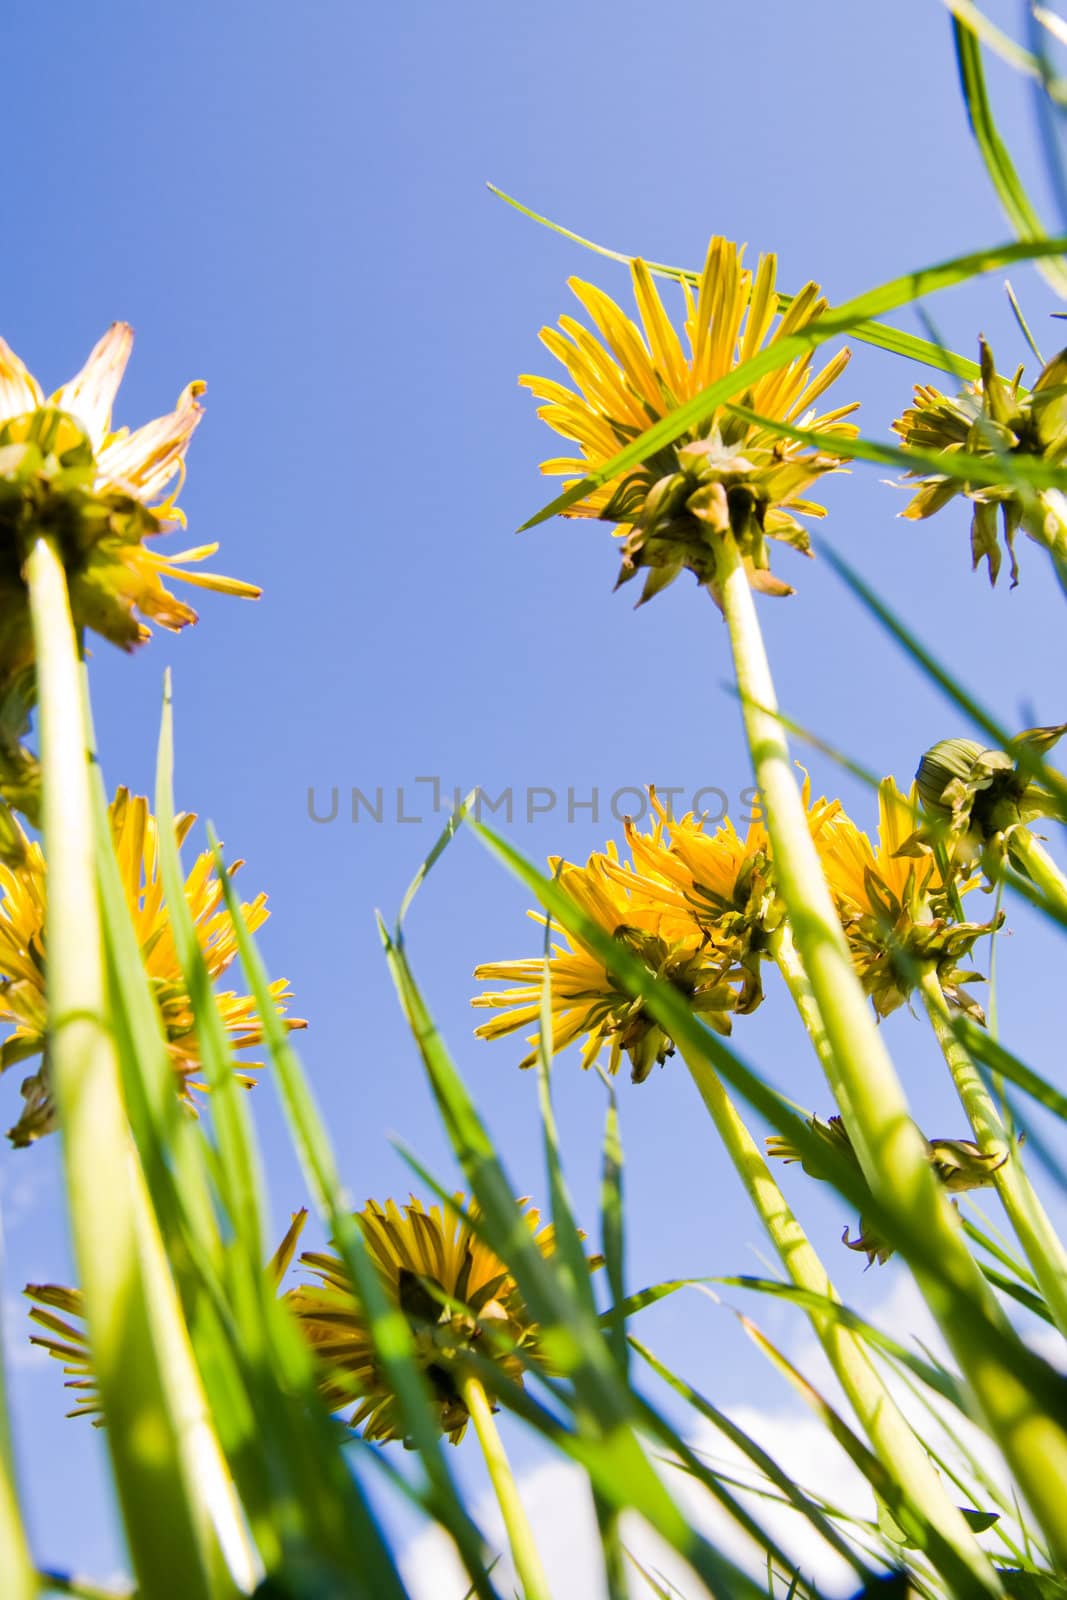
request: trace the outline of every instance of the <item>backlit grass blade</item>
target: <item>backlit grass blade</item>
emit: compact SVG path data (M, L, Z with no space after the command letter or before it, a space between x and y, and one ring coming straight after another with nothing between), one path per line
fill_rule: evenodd
M874 1575L852 1545L842 1537L835 1525L763 1448L723 1412L685 1380L674 1373L645 1346L631 1336L627 1342L659 1377L705 1420L718 1430L765 1477L778 1488L787 1502L811 1523L823 1538L857 1573L862 1582Z
M1030 51L1021 46L1009 35L992 22L972 0L943 0L946 8L958 22L962 23L982 40L1006 64L1027 75L1040 78L1042 74L1038 58Z
M654 1438L658 1437L668 1452L667 1462L699 1483L710 1497L740 1530L745 1533L768 1557L789 1571L792 1563L779 1542L760 1524L741 1499L701 1458L689 1444L666 1420L649 1401L642 1398L638 1404L647 1432Z
M831 433L818 434L799 426L765 417L743 406L731 403L726 408L730 414L766 431L848 459L855 459L914 472L942 474L963 481L992 485L1010 484L1022 489L1067 488L1067 469L1021 453L980 456L961 452L934 452L911 447L906 448L861 437L848 437Z
M970 126L989 176L1008 219L1021 239L1039 239L1045 237L1045 230L1028 196L1009 153L998 131L986 88L979 40L973 26L957 14L953 20L953 30L962 92ZM1061 296L1067 295L1067 266L1060 260L1052 258L1036 262L1038 270Z
M82 679L61 558L51 541L39 537L26 565L38 674L48 900L50 1055L59 1106L69 1211L113 1468L135 1570L146 1600L180 1593L189 1600L212 1600L234 1589L226 1554L232 1524L225 1483L203 1472L205 1461L215 1461L217 1446L203 1403L191 1350L128 1125L105 989L105 960L99 912Z
M587 1318L595 1318L596 1310L587 1260L561 1163L558 1130L551 1095L552 1052L551 1047L552 1034L551 967L551 921L545 925L543 975L540 999L540 1026L537 1053L539 1105L555 1235L555 1255L566 1278L567 1292L577 1300Z
M229 1040L216 1004L212 982L185 896L185 881L175 837L173 719L172 692L169 671L166 675L158 749L155 803L160 868L175 947L197 1020L197 1033L203 1070L211 1091L211 1123L217 1135L220 1159L216 1168L226 1210L250 1272L258 1273L270 1249L265 1230L263 1182L249 1112L235 1075Z
M382 927L383 942L404 1012L418 1045L445 1126L471 1189L481 1208L484 1231L496 1253L506 1261L540 1327L545 1350L574 1385L582 1401L583 1429L570 1442L570 1453L596 1476L600 1492L620 1508L638 1508L653 1528L695 1569L713 1595L753 1595L754 1586L691 1528L650 1466L632 1429L633 1398L620 1381L601 1331L583 1315L581 1305L567 1294L562 1280L538 1249L513 1197L514 1191L497 1157L496 1149L469 1096L431 1018L410 969L404 948Z
M766 1279L748 1275L721 1276L714 1281L726 1287L734 1287L772 1297L778 1297L801 1306L821 1305L825 1312L858 1334L873 1347L901 1362L919 1380L965 1415L969 1414L966 1390L958 1376L941 1365L925 1360L850 1307L818 1296L776 1279Z
M4 1366L3 1312L0 1308L0 1593L14 1600L32 1600L38 1592L37 1574L30 1553L26 1528L21 1509L15 1466L7 1401Z
M706 1286L714 1280L708 1278L688 1278L666 1281L628 1295L599 1314L599 1321L603 1327L610 1329L622 1324L641 1310L685 1288Z
M621 1308L626 1304L625 1281L625 1212L623 1200L623 1160L616 1094L612 1085L605 1079L608 1097L603 1144L601 1195L601 1239L608 1282L615 1307ZM619 1369L625 1377L629 1366L629 1345L626 1338L624 1317L608 1318L601 1316L601 1323L609 1329L609 1340Z
M114 1021L128 1108L146 1179L182 1301L219 1442L232 1467L265 1565L271 1571L281 1559L278 1525L256 1410L239 1369L243 1343L234 1329L232 1301L222 1277L225 1252L207 1166L202 1126L179 1100L159 1016L148 982L112 844L106 795L97 762L93 798L101 904L111 990L115 998Z
M353 1215L350 1197L341 1181L322 1118L270 991L268 976L256 943L245 927L235 893L214 834L208 830L243 969L257 1005L274 1078L309 1189L365 1307L379 1358L402 1406L405 1424L416 1447L429 1484L426 1498L455 1542L481 1600L497 1600L483 1560L481 1535L464 1507L444 1458L442 1445L433 1422L424 1380L412 1357L412 1336L404 1317L389 1307ZM361 1549L366 1549L369 1574L379 1569L382 1599L402 1597L403 1588L388 1548L366 1502L353 1483L352 1494L357 1497L355 1522Z
M863 320L854 325L850 331L852 337L926 366L970 378L979 377L979 366L971 360L947 351L936 343L924 340L901 329L876 321ZM628 266L637 258L601 245L544 217L491 183L488 190L508 205L540 225L600 256ZM699 284L701 273L697 271L645 260L645 265L652 274L678 283ZM780 292L777 297L780 311L786 310L794 297Z
M910 1534L911 1515L899 1485L867 1448L836 1410L774 1343L748 1318L741 1315L740 1320L749 1337L787 1379L870 1485L880 1503L884 1504L903 1531Z
M844 558L823 539L818 539L815 547L854 595L921 670L989 739L991 747L1004 749L1012 745L1013 735L933 654ZM1023 744L1012 749L1020 771L1044 784L1054 794L1067 819L1067 779Z
M275 1286L263 1265L266 1255L263 1197L257 1146L244 1093L236 1083L230 1046L188 905L174 829L172 707L168 680L160 733L156 803L159 857L175 946L194 1009L201 1058L212 1094L211 1113L218 1140L216 1180L234 1238L228 1250L227 1280L240 1342L238 1352L259 1427L257 1443L272 1490L271 1509L287 1584L308 1595L342 1575L356 1594L400 1594L394 1566L356 1484L340 1454L336 1433L318 1402L310 1354L289 1314L278 1304ZM230 906L235 928L245 926L239 910ZM351 1529L361 1525L362 1541L352 1539Z

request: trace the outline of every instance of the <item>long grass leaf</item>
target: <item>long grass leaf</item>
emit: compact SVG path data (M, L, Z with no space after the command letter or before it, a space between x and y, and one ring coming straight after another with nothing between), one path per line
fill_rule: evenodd
M582 1429L570 1442L570 1453L596 1475L599 1492L619 1508L636 1507L660 1535L693 1567L714 1595L744 1594L755 1594L752 1584L689 1526L646 1458L632 1429L633 1398L620 1382L602 1332L565 1287L565 1281L540 1252L514 1199L514 1190L497 1158L495 1146L479 1116L430 1015L412 973L404 948L381 924L383 943L402 1007L420 1051L445 1126L468 1183L481 1208L485 1229L494 1250L508 1265L541 1329L542 1341L554 1364L566 1374L582 1398Z
M850 329L851 336L861 341L926 366L971 378L980 377L980 368L971 360L947 351L937 343L924 340L901 329L876 321L861 320ZM607 259L629 266L638 258L601 245L541 215L490 182L486 187L498 198L531 220L588 250ZM653 275L695 287L700 283L700 271L645 260L644 264ZM795 297L785 293L778 293L778 310L785 311Z
M312 1195L365 1308L378 1358L402 1408L405 1423L431 1487L429 1499L439 1520L452 1537L481 1600L497 1600L483 1561L481 1536L462 1503L444 1458L441 1442L434 1426L425 1381L413 1358L412 1334L404 1317L389 1306L352 1213L351 1203L340 1178L326 1128L272 995L262 958L240 915L240 907L213 831L208 832L245 975L254 996L282 1105ZM370 1509L353 1482L354 1519L371 1594L400 1600L404 1591L395 1564Z
M1045 237L1045 231L997 128L986 88L979 39L972 25L957 13L952 22L962 92L970 126L988 174L1007 217L1021 239L1039 239ZM1052 258L1036 262L1038 270L1061 296L1067 295L1067 268L1062 261Z
M723 1412L685 1380L674 1373L645 1346L632 1337L627 1341L653 1371L745 1456L759 1472L778 1488L787 1503L808 1520L825 1541L856 1571L862 1582L874 1575L850 1544L842 1536L832 1522L763 1448Z

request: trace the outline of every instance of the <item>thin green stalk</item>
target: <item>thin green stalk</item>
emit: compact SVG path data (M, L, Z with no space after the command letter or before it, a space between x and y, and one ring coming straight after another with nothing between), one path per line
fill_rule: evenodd
M952 1029L950 1013L935 971L930 966L921 977L920 987L926 1011L981 1150L1007 1157L993 1175L997 1191L1059 1331L1067 1338L1067 1252L1027 1177L1017 1150L974 1061Z
M0 1353L0 1593L14 1600L31 1600L38 1592L38 1580L31 1556L20 1506L7 1403L3 1359Z
M747 737L774 853L777 884L827 1037L824 1067L869 1187L887 1209L900 1215L908 1234L923 1237L938 1256L940 1272L917 1270L916 1279L971 1386L996 1438L1060 1561L1067 1563L1067 1528L1062 1513L1067 1500L1067 1429L1039 1403L1019 1374L1026 1371L1026 1352L969 1253L948 1203L929 1168L924 1141L910 1115L906 1098L854 971L811 835L783 730L777 718L774 686L748 580L733 535L722 537L717 582L730 636Z
M1038 840L1027 827L1016 827L1010 834L1010 854L1058 911L1067 915L1067 877Z
M460 1390L475 1430L503 1519L517 1575L522 1586L524 1600L552 1600L535 1540L485 1391L479 1379L469 1374L461 1379Z
M964 1518L948 1496L927 1453L891 1397L861 1340L830 1313L809 1307L811 1325L877 1456L923 1518L962 1560L985 1592L999 1593L999 1585ZM836 1302L838 1294L822 1262L790 1208L763 1155L710 1063L682 1045L680 1051L730 1158L790 1278L797 1287ZM909 1533L925 1544L921 1519Z
M25 562L38 674L44 830L48 869L47 915L49 1052L60 1119L70 1222L113 1467L135 1571L144 1600L180 1595L186 1600L209 1600L235 1592L226 1555L243 1561L244 1539L134 1147L130 1138L105 987L105 966L95 870L87 737L79 660L63 566L51 539L38 537Z

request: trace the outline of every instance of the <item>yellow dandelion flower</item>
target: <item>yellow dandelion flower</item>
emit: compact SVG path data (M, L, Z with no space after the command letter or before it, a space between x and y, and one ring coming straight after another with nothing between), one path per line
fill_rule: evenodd
M944 993L958 1007L981 1019L978 1003L961 989L963 983L982 980L979 973L958 971L957 963L981 936L990 932L993 925L953 921L951 888L943 882L934 853L920 838L917 788L905 796L890 777L879 785L879 828L877 846L842 811L834 816L816 838L820 859L852 952L853 964L879 1016L886 1016L905 1002L914 987L922 965L934 961ZM975 880L954 882L951 887L959 896L975 886Z
M851 437L857 430L843 421L855 404L816 415L815 403L846 367L850 354L845 350L814 374L810 352L793 358L757 380L738 400L751 412L826 435L826 449L814 451L741 419L727 405L624 477L608 481L571 507L567 514L616 522L624 542L620 583L647 569L642 603L688 569L715 595L717 538L730 529L736 537L753 588L778 595L792 590L769 572L767 539L778 539L810 554L810 540L798 516L823 516L824 508L803 497L819 476L842 467L833 451L834 437ZM563 365L573 386L528 374L519 379L544 405L538 413L555 432L577 445L580 454L546 460L541 471L580 481L655 423L765 348L771 347L821 315L827 305L813 282L804 287L777 321L776 257L762 255L754 273L742 265L743 250L720 237L712 238L696 296L685 283L685 346L670 320L646 263L634 261L631 276L641 327L601 290L574 277L568 283L598 332L599 338L570 316L542 332L542 342Z
M21 1086L27 1105L10 1136L16 1145L25 1145L53 1129L55 1113L47 1061L46 944L45 932L47 881L45 858L38 843L25 841L24 863L19 869L0 865L0 1020L14 1025L0 1049L0 1071L37 1056L43 1057L42 1067ZM145 800L120 787L109 807L112 837L132 919L182 1095L204 1086L194 1079L201 1066L193 1005L181 970L163 892L158 859L158 828ZM237 953L236 937L224 903L211 852L201 853L185 881L185 895L208 971L216 980L229 968ZM215 996L233 1049L241 1050L261 1042L262 1032L253 997L227 992ZM260 894L240 908L245 926L252 932L268 918L266 895ZM197 819L188 812L176 819L176 837L180 846ZM282 1004L290 997L286 979L272 984L273 997ZM291 1029L306 1026L300 1019L289 1019Z
M21 584L19 571L26 541L43 529L57 536L67 568L75 620L128 649L148 636L147 619L175 631L196 620L196 612L165 589L164 577L251 598L261 593L255 586L218 575L185 571L185 567L215 553L215 544L167 556L151 550L143 541L185 523L177 502L188 445L202 415L203 382L187 385L173 411L135 430L111 428L112 407L132 349L132 329L116 322L96 345L81 371L46 400L38 383L14 352L0 339L0 524L9 553L3 572L4 590L17 591ZM25 615L15 615L4 595L5 636L26 629Z
M416 1356L430 1383L438 1427L455 1445L466 1430L469 1415L460 1390L458 1367L464 1353L470 1350L496 1362L509 1379L521 1384L525 1359L541 1359L537 1328L505 1263L474 1232L462 1216L463 1195L457 1194L454 1206L434 1204L427 1208L413 1196L404 1207L372 1201L356 1217L389 1302L403 1313L414 1336ZM286 1298L322 1369L321 1390L331 1410L339 1411L356 1401L348 1421L368 1438L385 1441L404 1437L404 1428L397 1400L377 1362L367 1319L359 1296L340 1257L331 1252L301 1254L300 1261L319 1281L289 1291ZM553 1227L542 1224L537 1209L525 1209L525 1221L541 1253L551 1257L555 1244Z
M761 812L757 809L743 838L727 816L709 831L703 818L691 812L677 819L670 817L650 785L649 793L654 821L650 834L641 834L629 818L624 826L633 861L634 889L654 904L659 902L693 918L710 946L738 963L744 983L735 1008L740 1015L752 1012L763 999L761 966L769 948L769 937L782 918L774 887L771 844ZM804 775L803 800L814 837L840 809L839 802L822 798L812 803L810 780ZM618 879L619 868L609 863L607 872Z
M952 399L931 385L916 385L913 405L892 425L906 447L947 454L965 454L993 461L1000 455L1028 456L1058 467L1067 462L1067 350L1046 363L1029 394L1021 391L1022 366L1008 383L998 375L990 347L982 337L979 341L980 376ZM906 475L921 485L901 515L916 521L935 515L958 494L972 502L971 542L972 570L985 560L991 583L995 585L1002 565L1001 534L1008 553L1012 588L1019 582L1014 538L1020 528L1043 547L1064 555L1067 503L1056 489L1024 496L1009 483L989 484L919 469Z
M718 1032L728 1034L738 995L728 981L733 960L710 945L683 902L664 905L661 895L646 895L637 876L620 873L614 846L606 855L594 854L584 868L549 859L560 886L592 921L626 947L654 976L672 983L687 999L693 1010ZM647 1011L644 1001L627 996L593 951L578 937L563 933L564 943L554 944L549 961L553 1052L559 1052L584 1035L581 1065L588 1069L608 1045L610 1073L617 1073L623 1052L630 1058L632 1081L641 1082L674 1051L674 1043ZM533 958L480 965L473 976L480 981L513 983L517 986L476 996L471 1004L502 1012L475 1030L477 1037L494 1038L539 1022L545 962ZM534 1047L519 1065L525 1068L536 1064L539 1029L530 1037Z

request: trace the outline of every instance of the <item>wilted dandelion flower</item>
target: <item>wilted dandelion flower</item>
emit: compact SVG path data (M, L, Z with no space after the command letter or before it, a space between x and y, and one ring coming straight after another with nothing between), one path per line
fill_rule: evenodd
M675 985L697 1015L718 1032L728 1034L738 995L728 980L733 961L712 948L683 903L666 906L643 891L638 877L621 875L611 846L608 855L594 854L585 867L549 861L560 886L589 918L641 962L652 976ZM563 943L553 944L548 964L551 988L552 1052L560 1051L582 1037L582 1068L591 1066L607 1046L609 1072L617 1073L623 1053L630 1059L632 1081L641 1082L674 1051L674 1043L649 1013L643 1000L629 996L580 937L562 932ZM476 996L471 1004L502 1012L475 1030L478 1037L495 1038L527 1026L538 1027L530 1039L534 1046L519 1065L531 1068L536 1062L545 961L536 958L483 964L473 974L478 981L511 983L517 986Z
M538 1329L506 1264L479 1238L462 1215L463 1195L455 1195L455 1206L434 1204L427 1208L413 1196L405 1207L371 1201L356 1218L389 1303L403 1313L414 1337L416 1358L431 1385L437 1426L456 1444L467 1427L468 1413L461 1391L459 1366L465 1353L472 1351L494 1362L510 1380L521 1384L526 1359L541 1359ZM331 1410L339 1411L356 1402L347 1421L369 1439L386 1441L405 1437L398 1401L377 1361L368 1319L356 1288L338 1254L303 1253L299 1261L319 1281L290 1290L286 1298L321 1368L320 1389ZM537 1209L526 1209L524 1219L539 1250L548 1258L556 1248L553 1227L542 1224ZM477 1205L470 1206L471 1217L477 1219Z
M216 544L162 555L147 542L185 523L177 502L189 441L202 415L203 383L193 382L182 392L173 411L135 430L111 428L112 406L130 354L133 336L127 324L115 323L98 343L80 373L49 397L6 343L0 339L0 792L9 804L37 822L39 779L36 761L22 743L36 696L33 638L23 568L31 543L42 534L52 538L64 563L75 625L99 633L126 650L148 637L150 621L175 631L196 620L196 613L165 586L169 578L247 598L259 595L258 587L223 576L188 569L216 551ZM17 833L5 809L0 819L0 858L17 861Z
M40 1068L21 1085L26 1107L10 1136L16 1145L25 1145L53 1129L55 1116L47 1049L46 921L47 871L41 846L26 841L24 863L19 869L0 865L0 1020L13 1024L13 1030L0 1048L0 1071L35 1057L43 1057ZM159 1011L179 1090L187 1098L201 1067L194 1009L179 962L159 871L157 824L145 800L120 787L109 809L112 837L129 908L148 977ZM210 850L198 857L185 882L185 896L210 977L217 980L229 967L237 954L236 940ZM226 991L215 996L232 1047L239 1051L262 1041L262 1030L252 997ZM264 894L241 906L243 921L251 933L269 916ZM176 837L180 846L197 819L188 812L176 818ZM271 992L279 1004L290 998L286 979L273 982ZM292 1018L287 1026L302 1027L304 1022Z
M1044 366L1029 394L1021 389L1022 366L1009 383L999 376L988 344L980 338L980 376L952 399L931 385L916 385L913 405L892 425L907 448L981 457L992 463L997 457L1037 459L1055 467L1067 462L1067 350ZM1019 580L1014 541L1019 527L1044 548L1067 554L1067 502L1058 490L1024 492L1009 481L992 485L919 469L907 475L921 484L902 515L919 521L938 512L959 493L972 503L971 546L973 569L985 559L991 583L995 584L1002 565L1001 534L1008 553L1013 588Z
M100 1420L101 1405L93 1370L87 1334L84 1325L84 1304L81 1290L53 1285L29 1284L24 1291L34 1304L29 1314L32 1320L46 1330L46 1336L31 1335L30 1344L46 1349L50 1356L64 1363L65 1387L75 1391L76 1405L65 1414L69 1417L90 1416Z
M924 1140L927 1158L937 1179L950 1194L959 1194L992 1184L996 1172L1007 1161L1007 1152L983 1152L973 1140ZM846 1160L859 1180L863 1182L862 1171L842 1119L833 1115L826 1123L814 1115L809 1122L810 1129L829 1151ZM893 1248L861 1216L859 1234L850 1240L848 1226L843 1231L842 1242L851 1250L868 1255L868 1267L875 1261L883 1265L893 1253ZM828 1172L818 1158L803 1153L786 1136L774 1135L766 1139L768 1154L787 1163L798 1161L806 1174L820 1180L827 1180Z
M567 515L599 518L617 524L624 543L620 583L647 569L642 603L688 569L715 594L718 540L732 531L753 587L775 595L793 592L769 571L768 539L778 539L810 554L810 541L798 516L822 516L825 509L803 497L817 478L842 466L833 441L857 431L841 420L857 408L851 404L817 416L813 406L848 364L847 350L813 374L811 353L798 355L755 381L735 402L771 421L796 424L826 437L826 448L815 451L743 419L725 405L624 476L606 482L569 508ZM744 362L816 319L827 307L814 283L804 286L777 323L776 257L761 255L755 274L742 266L742 250L718 236L712 239L696 296L685 282L685 347L672 324L645 262L634 261L632 275L640 328L601 289L572 277L570 286L597 330L598 338L571 316L541 333L544 344L563 365L574 388L540 376L523 376L519 381L545 404L538 413L554 431L576 444L580 454L546 460L541 471L578 481L602 466L647 429Z
M815 839L820 859L847 938L855 969L880 1018L889 1014L906 1001L926 964L934 963L943 992L952 1004L981 1020L981 1008L960 986L981 979L981 973L961 971L956 964L993 925L953 920L952 898L975 886L972 880L944 883L933 851L918 835L918 791L905 796L890 777L879 785L879 828L876 846L843 811L836 814Z
M223 592L252 597L261 592L254 586L218 575L185 571L185 567L215 553L215 545L163 556L143 542L185 522L176 500L189 441L202 416L203 382L188 384L172 412L135 430L111 428L111 410L133 345L132 329L116 322L97 344L81 371L48 399L17 355L0 339L0 536L4 629L1 642L4 657L29 650L25 607L11 602L21 600L21 566L29 540L42 532L55 536L66 566L75 620L128 649L148 636L148 619L175 630L197 620L194 611L167 591L163 578L177 579Z

